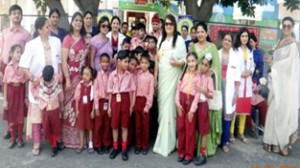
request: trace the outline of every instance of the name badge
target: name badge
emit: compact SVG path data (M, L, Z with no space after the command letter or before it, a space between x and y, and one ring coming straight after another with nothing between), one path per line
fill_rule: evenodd
M200 100L204 101L206 99L205 95L201 93L200 96Z
M108 110L108 102L105 102L103 106L103 110L106 111Z
M83 96L83 104L87 104L88 102L88 98L85 94L85 96Z
M118 94L116 96L116 102L119 102L117 103L121 102L121 96L122 95Z
M52 103L50 101L47 105L47 106L46 110L49 111L53 110L52 109Z

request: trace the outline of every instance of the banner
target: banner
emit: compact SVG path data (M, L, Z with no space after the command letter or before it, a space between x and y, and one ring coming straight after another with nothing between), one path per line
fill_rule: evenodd
M189 15L180 15L179 17L178 15L178 20L177 29L181 34L181 27L184 25L188 27L188 34L193 26L193 16Z
M108 17L110 21L111 21L111 20L113 16L113 10L99 9L98 12L97 19L98 21L101 17L106 16Z

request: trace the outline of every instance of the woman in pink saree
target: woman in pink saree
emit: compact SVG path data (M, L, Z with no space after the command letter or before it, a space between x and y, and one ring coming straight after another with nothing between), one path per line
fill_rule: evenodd
M80 12L75 12L72 18L70 29L70 34L65 37L63 41L62 48L62 64L65 82L64 84L65 90L65 111L63 117L62 139L65 146L69 148L77 148L79 145L79 139L78 132L76 126L75 104L74 97L76 87L81 80L80 73L82 67L86 65L86 57L88 53L87 45L86 41L84 37L83 28L83 17Z

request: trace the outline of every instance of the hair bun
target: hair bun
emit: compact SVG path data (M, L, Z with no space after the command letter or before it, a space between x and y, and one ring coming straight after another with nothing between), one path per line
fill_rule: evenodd
M205 56L205 60L206 59L209 61L213 60L212 59L212 54L211 53L207 53Z

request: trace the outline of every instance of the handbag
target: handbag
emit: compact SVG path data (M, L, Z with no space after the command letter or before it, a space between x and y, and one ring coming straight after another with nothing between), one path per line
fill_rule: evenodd
M237 114L244 114L249 115L251 111L251 97L246 97L246 87L247 77L245 80L245 85L244 94L243 96L245 97L241 97L237 98L236 105L236 110Z
M219 90L217 90L218 86L218 79L216 73L213 71L215 75L214 76L215 82L214 95L212 99L208 99L208 101L209 109L212 110L218 111L222 109L223 105L222 96L222 92Z

